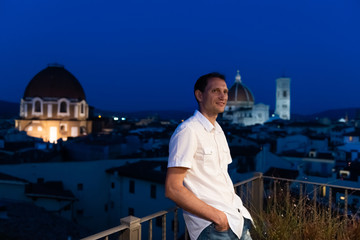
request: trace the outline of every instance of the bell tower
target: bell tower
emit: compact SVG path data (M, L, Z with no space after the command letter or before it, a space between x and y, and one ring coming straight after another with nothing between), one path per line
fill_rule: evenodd
M283 77L276 79L276 103L275 114L282 119L286 120L290 120L290 81L291 79L286 77Z

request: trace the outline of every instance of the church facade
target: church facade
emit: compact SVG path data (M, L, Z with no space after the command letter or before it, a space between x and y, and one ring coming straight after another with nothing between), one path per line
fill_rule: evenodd
M27 86L20 104L20 118L15 121L15 127L21 131L26 131L27 135L42 139L46 142L57 143L58 139L65 141L70 137L77 137L86 135L91 133L92 126L92 122L89 118L89 107L86 101L84 90L78 80L68 71L61 65L50 65L45 69L36 74Z
M245 86L242 82L241 77L238 70L234 83L229 90L228 97L228 101L227 105L223 114L223 119L228 121L232 124L236 124L246 126L258 124L262 124L269 119L269 106L261 103L255 104L255 99L253 94L250 89Z

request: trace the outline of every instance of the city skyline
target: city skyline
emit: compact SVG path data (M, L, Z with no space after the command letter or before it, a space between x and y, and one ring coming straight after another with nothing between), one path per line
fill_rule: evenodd
M2 36L0 40L2 56L0 60L1 81L3 86L0 90L0 100L20 102L27 85L36 74L52 63L60 63L79 80L84 90L89 104L100 109L120 111L139 110L192 110L197 106L192 91L194 82L200 75L213 71L218 71L226 75L229 89L235 80L236 71L240 70L242 81L254 94L256 103L268 104L274 110L276 79L285 75L291 78L291 113L308 114L329 109L359 107L357 100L357 90L360 86L360 74L356 68L359 64L360 48L358 44L360 36L357 26L360 17L356 13L360 6L355 0L340 1L312 1L290 2L284 0L270 1L204 1L173 3L165 1L108 2L84 1L50 1L37 0L20 4L10 1L1 1L0 14Z

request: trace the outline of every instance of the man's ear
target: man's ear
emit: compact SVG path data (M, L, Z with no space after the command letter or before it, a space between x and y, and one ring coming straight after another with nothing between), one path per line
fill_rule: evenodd
M197 89L196 91L195 89L195 96L197 100L199 103L202 102L202 96L203 96L201 91Z

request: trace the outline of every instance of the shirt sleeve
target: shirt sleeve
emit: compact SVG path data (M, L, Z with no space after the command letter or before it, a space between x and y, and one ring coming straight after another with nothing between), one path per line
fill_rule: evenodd
M180 126L174 133L170 140L169 147L169 154L168 167L180 167L191 168L195 153L197 148L197 144L196 135L194 131L188 126Z

